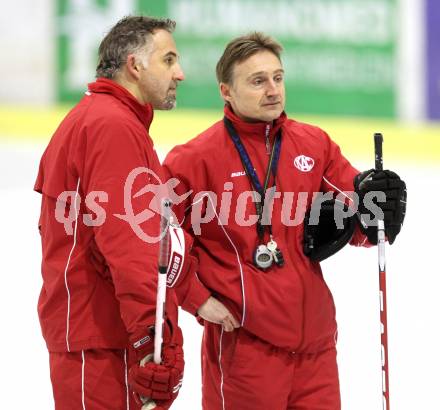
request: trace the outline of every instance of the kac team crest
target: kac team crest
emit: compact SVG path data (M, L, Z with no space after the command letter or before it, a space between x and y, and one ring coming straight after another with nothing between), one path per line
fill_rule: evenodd
M307 172L311 171L314 165L314 160L311 158L304 155L298 155L294 160L294 164L296 168L302 172Z

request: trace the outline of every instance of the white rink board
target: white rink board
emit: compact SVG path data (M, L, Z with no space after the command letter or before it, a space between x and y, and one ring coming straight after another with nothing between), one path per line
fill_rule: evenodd
M407 181L409 204L404 228L395 245L387 248L388 309L391 408L401 410L440 408L438 393L438 370L440 366L440 332L438 315L440 311L440 270L435 256L440 252L436 233L440 230L440 224L434 215L440 202L439 184L440 168L389 164ZM41 250L37 228L40 200L39 195L32 191L39 160L44 148L40 145L14 145L2 143L0 147L0 200L1 228L0 245L2 260L2 283L0 287L1 337L0 384L2 388L2 408L10 410L26 408L53 409L47 352L40 331L36 308L41 282L40 266ZM324 273L335 298L339 328L338 349L343 410L381 410L381 384L377 257L376 249L347 248L323 264ZM200 352L201 328L191 316L183 312L180 317L185 339L185 379L180 395L172 408L178 410L201 409ZM372 165L353 163L359 167Z

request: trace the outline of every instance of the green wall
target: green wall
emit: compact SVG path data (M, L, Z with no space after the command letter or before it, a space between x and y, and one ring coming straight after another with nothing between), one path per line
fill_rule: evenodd
M155 0L89 0L87 9L77 7L78 0L58 0L57 37L57 80L58 100L63 101L78 100L85 90L87 82L93 81L97 48L104 33L123 15L131 13L140 13L173 18L178 22L175 36L186 78L179 89L178 103L180 107L207 108L222 108L215 78L215 66L227 42L233 37L254 30L259 30L273 36L284 45L283 61L286 73L287 107L288 112L366 116L394 117L396 113L396 21L397 17L396 0Z

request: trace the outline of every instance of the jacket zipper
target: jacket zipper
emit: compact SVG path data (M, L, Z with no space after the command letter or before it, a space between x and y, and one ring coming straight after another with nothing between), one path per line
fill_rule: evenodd
M266 149L267 155L270 155L271 151L270 142L269 133L270 135L270 124L267 124L266 127L265 135L266 141Z

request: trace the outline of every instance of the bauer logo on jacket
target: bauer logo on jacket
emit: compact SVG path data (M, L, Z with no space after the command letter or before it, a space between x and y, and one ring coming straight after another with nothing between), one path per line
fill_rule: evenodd
M177 280L183 265L183 259L182 255L176 252L173 252L172 258L171 258L169 270L167 276L167 286L172 288L175 284Z
M307 172L311 171L314 165L314 160L311 158L304 155L298 155L294 160L294 164L296 168L302 172Z
M232 172L231 174L231 178L243 176L247 175L246 174L246 172L244 171L238 171L236 172Z

